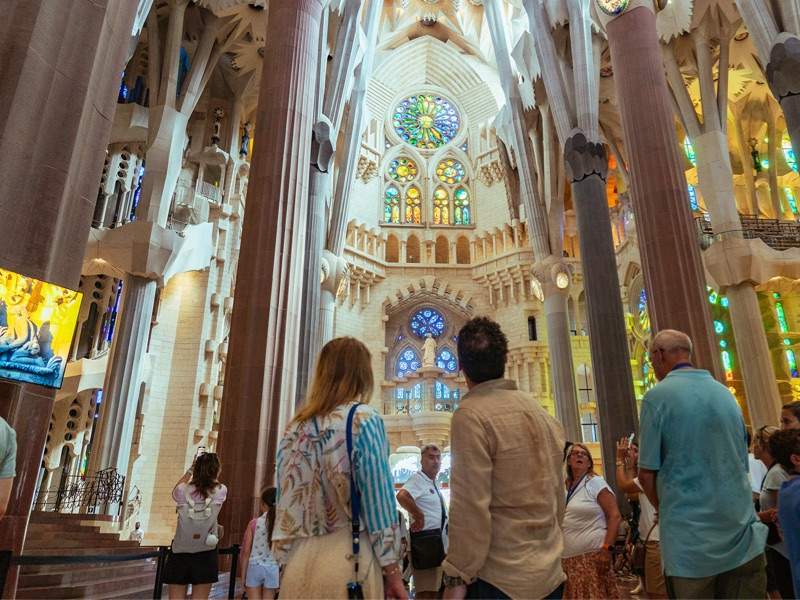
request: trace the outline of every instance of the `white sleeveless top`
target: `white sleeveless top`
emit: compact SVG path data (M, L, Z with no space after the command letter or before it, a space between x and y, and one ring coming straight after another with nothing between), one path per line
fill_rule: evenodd
M267 523L267 513L264 513L257 519L254 533L251 553L250 558L250 562L265 566L277 565L277 564L268 546Z

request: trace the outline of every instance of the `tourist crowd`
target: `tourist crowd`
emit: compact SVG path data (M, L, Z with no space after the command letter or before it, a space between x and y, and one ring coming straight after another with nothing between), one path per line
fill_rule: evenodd
M272 598L279 588L281 598L407 598L411 576L417 598L620 598L613 566L625 495L639 517L630 521L631 562L642 576L641 594L651 598L792 598L800 588L800 402L784 406L780 426L762 427L751 437L738 404L728 389L691 362L692 342L685 333L663 330L651 341L650 358L659 383L647 392L642 403L638 444L632 435L617 442L615 491L597 471L588 446L566 441L562 426L512 381L503 378L508 350L506 337L494 321L478 317L468 322L458 334L458 358L468 388L451 420L450 514L437 484L442 452L433 444L421 449L421 468L395 493L389 462L389 444L381 415L369 405L374 385L370 353L356 338L334 338L321 352L306 403L295 416L278 447L276 486L262 492L261 514L248 524L243 545L242 576L248 598ZM216 519L226 494L215 454L201 454L173 492L180 520L164 575L172 597L184 597L191 583L194 598L206 597L217 576Z

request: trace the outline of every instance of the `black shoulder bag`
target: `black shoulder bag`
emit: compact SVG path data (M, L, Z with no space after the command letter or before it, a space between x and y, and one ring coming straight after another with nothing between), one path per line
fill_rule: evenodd
M440 566L444 560L446 554L445 553L443 541L443 531L445 526L446 516L446 509L441 495L436 487L434 483L440 501L441 509L441 524L440 528L420 531L410 533L411 541L411 558L414 569L421 570L436 568Z

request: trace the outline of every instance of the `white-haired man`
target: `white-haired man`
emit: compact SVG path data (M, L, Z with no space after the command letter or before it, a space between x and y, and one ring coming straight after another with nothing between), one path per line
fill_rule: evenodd
M768 528L758 521L754 511L749 480L746 430L740 407L728 389L714 379L708 371L694 368L691 361L692 343L686 334L673 330L661 330L650 344L650 357L659 383L646 393L642 404L640 430L639 479L645 492L658 512L661 537L662 558L669 596L673 598L763 598L767 594L764 551Z
M412 475L397 494L397 499L401 506L407 510L411 519L410 527L411 537L411 556L416 598L437 598L442 584L442 572L441 563L447 548L446 522L447 518L446 505L435 482L441 467L441 451L435 444L429 444L421 449L421 469ZM425 568L417 568L421 560L431 561L430 556L432 552L436 555L437 535L441 545L440 555L433 560L436 564ZM426 555L423 560L422 553Z

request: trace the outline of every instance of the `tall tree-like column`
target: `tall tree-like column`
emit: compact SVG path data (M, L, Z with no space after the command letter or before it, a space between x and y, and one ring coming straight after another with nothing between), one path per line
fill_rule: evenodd
M636 430L638 422L622 303L620 294L605 182L607 171L607 159L604 148L598 141L599 133L598 104L599 86L588 5L581 0L568 0L570 43L573 71L557 53L549 26L550 21L541 0L526 0L525 5L556 132L562 147L576 212L587 307L589 338L600 422L602 448L605 465L613 463L617 438ZM613 470L606 469L606 474L613 483Z
M740 255L745 245L735 200L733 176L726 131L728 100L729 45L738 25L724 20L724 16L714 17L716 23L722 20L720 27L719 78L715 87L712 53L709 45L712 14L707 14L691 33L702 104L702 123L699 119L676 58L674 43L664 49L664 61L667 68L667 77L682 120L696 152L698 183L710 215L717 239L709 252L715 255L726 254L730 256ZM729 261L707 261L707 267L712 277L726 284L719 292L726 293L730 303L730 312L751 422L756 427L779 422L780 399L769 348L754 284L742 268L740 277L720 277L715 267L723 265L729 267ZM771 149L770 162L775 165L775 132L772 124L769 134ZM770 184L774 195L778 190L776 180ZM774 178L776 170L772 169L769 177ZM750 254L743 262L754 257ZM725 268L726 273L736 271Z
M760 2L749 0L736 0L737 7L752 37L762 65L766 65L767 80L774 95L780 104L783 111L795 154L800 157L800 37L800 5L797 1L785 0L775 3Z
M685 332L693 339L695 363L719 377L721 373L719 356L711 323L699 246L689 210L688 192L678 153L679 149L653 11L641 6L629 10L607 23L607 29L619 107L622 118L625 143L631 171L632 196L650 316L654 332L671 327Z
M581 439L567 309L567 289L570 279L569 271L560 259L563 246L554 247L551 243L546 209L542 201L536 181L536 164L534 152L524 117L522 101L512 69L505 29L501 11L501 0L485 0L484 7L506 100L508 105L510 122L506 128L511 139L505 141L514 148L520 185L520 194L525 211L526 223L536 262L535 272L542 285L545 301L545 310L552 377L557 416L564 428L568 439L575 440Z
M321 20L324 0L299 0L271 3L257 115L254 148L238 266L221 416L218 452L225 469L229 494L222 515L227 540L240 540L248 521L257 510L261 486L274 480L276 446L280 435L280 428L294 408L300 314L308 212L308 184Z
M137 3L125 0L58 2L43 0L12 0L4 4L7 25L0 27L0 44L5 58L0 64L0 166L0 255L3 267L74 289L78 286L82 262L119 87ZM0 413L18 433L17 473L6 515L0 521L0 548L20 555L54 401L54 391L37 386L0 383ZM11 572L3 597L13 597L17 577Z

